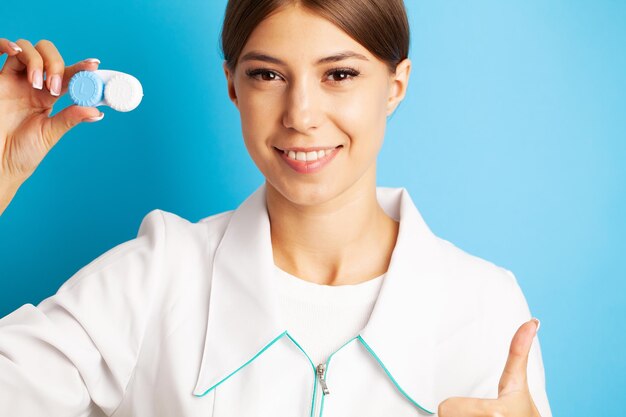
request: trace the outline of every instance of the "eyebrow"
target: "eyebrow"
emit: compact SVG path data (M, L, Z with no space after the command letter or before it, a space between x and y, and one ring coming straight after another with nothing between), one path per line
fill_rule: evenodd
M361 54L351 51L344 51L336 53L330 56L324 57L317 60L316 65L328 63L341 61L347 59L354 58L362 60L369 61L367 57ZM286 65L286 63L278 58L256 51L252 51L247 53L242 57L241 56L240 62L243 62L251 60L257 60L271 63L279 65Z

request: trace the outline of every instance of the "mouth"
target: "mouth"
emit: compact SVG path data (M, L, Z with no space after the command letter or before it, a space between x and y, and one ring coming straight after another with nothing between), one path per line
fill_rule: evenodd
M305 148L303 147L283 148L279 148L275 146L273 147L276 149L283 152L287 151L287 152L291 151L298 152L307 152L323 150L331 150L335 149L339 147L343 147L343 145L339 145L337 146L322 146Z
M335 147L299 148L293 148L283 150L274 146L274 149L281 159L291 168L295 171L301 174L312 174L320 171L334 159L337 154L344 145L339 145ZM300 150L296 151L293 149L313 149L306 152Z
M334 147L317 147L305 148L297 147L285 149L282 149L274 146L273 148L278 152L283 154L290 159L295 160L307 162L314 161L321 159L330 154L337 149L343 147L343 145L339 145Z

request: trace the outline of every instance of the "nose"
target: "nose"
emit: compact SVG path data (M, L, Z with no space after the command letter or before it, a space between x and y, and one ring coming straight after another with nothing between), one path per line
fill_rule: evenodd
M320 126L322 114L319 95L315 88L306 84L306 81L302 80L291 85L287 92L287 99L286 108L283 115L283 126L290 128L302 133L308 133Z

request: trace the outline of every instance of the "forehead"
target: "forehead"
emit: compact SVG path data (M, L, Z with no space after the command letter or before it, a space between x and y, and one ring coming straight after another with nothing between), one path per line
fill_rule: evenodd
M333 23L309 10L297 4L290 4L279 9L259 23L249 37L242 51L242 56L249 51L256 51L281 57L286 60L291 60L308 63L318 57L330 55L339 51L351 51L362 55L370 60L375 59L368 50Z

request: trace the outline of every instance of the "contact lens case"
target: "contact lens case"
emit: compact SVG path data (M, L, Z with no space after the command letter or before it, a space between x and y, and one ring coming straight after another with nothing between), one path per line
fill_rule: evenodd
M74 103L80 106L96 107L99 106L108 106L117 111L126 112L133 110L140 104L143 96L143 89L141 84L138 79L128 74L118 71L97 69L93 71L81 71L75 74L70 80L68 88L69 96Z

